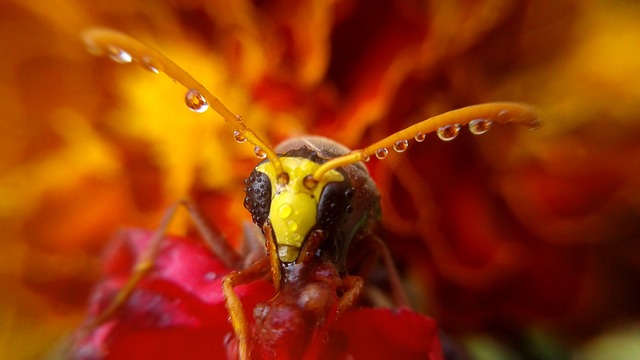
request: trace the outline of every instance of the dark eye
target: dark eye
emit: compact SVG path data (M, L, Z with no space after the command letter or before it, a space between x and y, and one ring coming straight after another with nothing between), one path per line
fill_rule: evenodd
M344 181L340 182L334 182L327 184L321 194L318 204L316 222L319 228L330 231L339 227L343 224L345 218L348 214L345 210L350 206L351 196L348 195L353 191L348 181Z
M269 177L264 173L254 169L250 175L245 181L245 194L244 207L251 213L253 222L261 228L268 217L271 200L271 185Z

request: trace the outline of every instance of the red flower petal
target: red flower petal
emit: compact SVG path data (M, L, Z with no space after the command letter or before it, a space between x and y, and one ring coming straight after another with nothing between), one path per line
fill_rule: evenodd
M329 348L335 350L342 346L342 358L365 359L443 359L442 351L437 333L437 328L434 320L406 309L394 310L383 308L366 308L347 312L335 323L330 332ZM338 358L336 355L329 358Z
M88 359L146 359L173 358L210 359L235 357L233 348L236 344L222 293L221 278L230 271L201 243L182 238L168 237L163 244L153 270L138 285L126 302L113 318L87 334L79 333L72 354L75 358ZM315 337L304 358L342 358L371 359L399 356L403 358L442 359L435 321L407 310L394 311L389 309L361 309L349 311L334 323L328 325L328 342L325 335ZM90 319L101 313L109 304L130 276L136 259L146 250L153 233L139 230L128 230L122 232L105 258L105 280L95 289L90 308ZM265 301L273 296L273 286L265 281L257 281L236 289L248 315L259 301ZM270 357L258 345L253 355ZM320 329L315 335L326 334Z

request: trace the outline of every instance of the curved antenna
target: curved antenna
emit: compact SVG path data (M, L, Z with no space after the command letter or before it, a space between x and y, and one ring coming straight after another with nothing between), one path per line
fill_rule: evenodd
M204 112L210 107L224 119L234 130L234 138L239 142L247 141L255 146L254 151L258 157L267 158L273 166L278 179L286 180L282 165L278 157L262 139L245 125L241 118L233 113L201 84L171 60L159 52L124 34L114 30L103 28L91 28L82 32L82 38L86 45L89 52L95 55L106 55L118 63L127 63L136 62L146 69L156 73L162 72L188 89L185 99L187 107L196 112Z
M512 102L496 102L470 106L437 115L410 126L362 149L352 151L348 154L332 159L321 165L305 182L306 186L313 187L322 177L325 173L336 168L346 166L361 161L368 161L370 157L374 155L381 160L388 155L388 148L392 148L398 152L404 152L408 146L408 139L413 138L418 142L424 141L426 134L435 131L442 140L448 141L452 140L458 135L461 125L468 124L471 132L477 135L487 132L493 123L507 123L511 122L525 125L532 129L538 128L540 123L534 112L534 108L528 105Z

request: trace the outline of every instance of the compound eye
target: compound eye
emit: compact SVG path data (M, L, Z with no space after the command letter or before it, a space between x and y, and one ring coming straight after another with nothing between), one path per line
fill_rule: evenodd
M261 228L266 220L268 219L271 202L271 182L268 176L264 173L254 169L248 178L244 180L245 186L245 192L244 207L251 213L253 222Z
M317 214L316 222L321 229L332 230L340 227L351 212L351 204L353 193L353 189L346 180L341 182L333 182L326 185L319 200Z

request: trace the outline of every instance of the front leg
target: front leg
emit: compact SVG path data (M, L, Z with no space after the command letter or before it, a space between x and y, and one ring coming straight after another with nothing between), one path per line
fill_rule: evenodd
M363 279L359 276L351 275L346 275L342 280L340 286L344 291L338 302L337 311L336 317L338 317L348 310L357 301L359 297L362 292L364 285Z
M246 269L231 272L222 279L222 287L223 293L233 329L239 344L239 356L241 360L245 360L250 359L250 343L249 324L245 315L243 307L241 302L234 290L235 286L249 283L259 279L270 273L271 270L269 258L264 257Z

